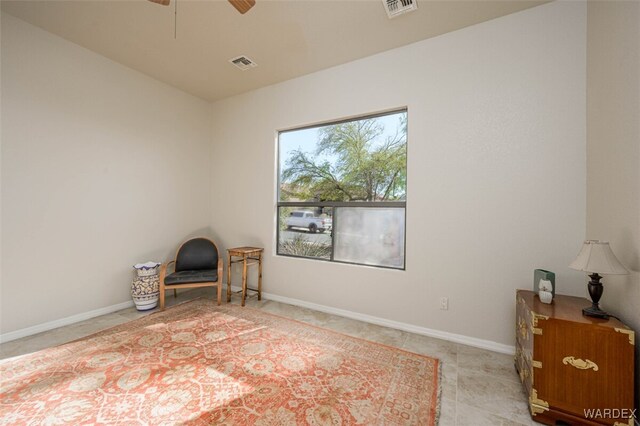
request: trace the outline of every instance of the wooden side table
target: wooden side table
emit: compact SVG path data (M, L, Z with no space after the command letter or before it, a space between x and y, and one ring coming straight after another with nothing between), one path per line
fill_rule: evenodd
M262 255L264 250L263 248L242 246L244 247L239 247L227 249L228 254L227 285L227 303L231 302L231 265L234 263L243 262L242 285L242 299L241 306L245 306L245 302L247 290L257 291L258 296L258 300L261 300L262 270ZM254 264L258 264L258 289L247 288L247 267ZM232 259L236 257L239 259Z

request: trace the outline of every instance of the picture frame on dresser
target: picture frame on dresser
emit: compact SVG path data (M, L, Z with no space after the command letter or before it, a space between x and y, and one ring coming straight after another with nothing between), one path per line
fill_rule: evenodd
M552 300L555 296L556 292L556 278L554 272L543 269L534 269L534 275L533 290L537 295L540 290L540 281L549 281L551 284Z

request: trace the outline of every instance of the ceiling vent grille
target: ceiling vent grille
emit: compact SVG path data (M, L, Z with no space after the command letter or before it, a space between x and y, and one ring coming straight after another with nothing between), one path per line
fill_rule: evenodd
M417 10L417 0L382 0L384 6L389 18L394 18L399 16L405 13Z
M249 58L243 55L229 60L230 64L231 63L240 69L244 71L257 66L257 64Z

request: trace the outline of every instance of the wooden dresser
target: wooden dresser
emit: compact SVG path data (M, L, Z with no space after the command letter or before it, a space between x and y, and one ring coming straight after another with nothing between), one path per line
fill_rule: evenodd
M591 425L633 425L634 378L634 354L635 332L613 318L606 320L582 316L582 308L592 305L588 299L557 295L551 305L543 304L533 291L518 290L516 297L517 312L516 319L516 346L515 365L529 399L529 407L533 420L550 425L586 426ZM589 416L584 410L593 410Z

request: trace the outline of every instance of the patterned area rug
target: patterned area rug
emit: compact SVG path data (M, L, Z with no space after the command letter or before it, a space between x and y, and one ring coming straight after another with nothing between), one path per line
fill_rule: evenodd
M345 335L253 309L235 305L217 306L209 300L198 299L54 348L0 362L0 424L111 424L134 425L182 424L269 425L435 425L437 416L439 360Z

